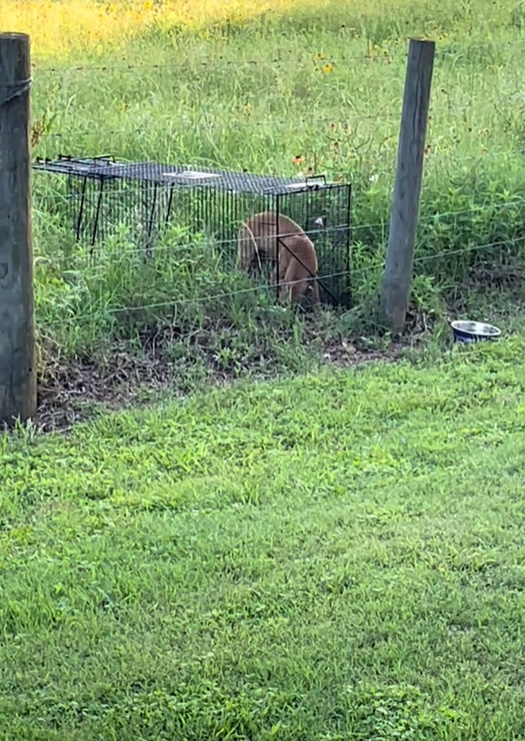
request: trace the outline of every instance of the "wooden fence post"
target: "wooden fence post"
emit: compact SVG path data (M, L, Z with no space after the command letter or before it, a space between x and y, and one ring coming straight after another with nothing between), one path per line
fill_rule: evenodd
M30 40L27 34L1 33L0 38L0 423L12 424L16 418L25 421L35 415L37 402L36 385L33 293L33 263L31 233L30 158L29 143Z
M388 327L395 333L401 333L405 327L412 277L414 250L417 228L427 124L435 48L434 41L410 39L409 46L398 151L397 167L385 268L383 279L381 299L381 312Z

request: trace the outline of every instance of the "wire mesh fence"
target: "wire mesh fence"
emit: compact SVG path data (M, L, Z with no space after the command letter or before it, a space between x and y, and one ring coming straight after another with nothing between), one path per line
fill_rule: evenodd
M211 289L201 294L196 293L190 297L182 297L174 290L173 295L169 296L164 300L123 306L115 305L106 305L105 314L112 316L124 315L130 312L151 311L187 306L193 307L202 304L211 305L260 292L262 287L255 285L241 287L228 291L215 291ZM493 257L495 250L508 247L521 247L525 242L525 237L517 237L511 240L505 240L495 241L483 244L473 244L459 250L446 250L432 255L416 256L414 260L414 267L416 271L421 267L425 267L441 259L462 255L476 255ZM370 266L357 268L351 272L347 271L325 275L325 279L360 277L370 272ZM270 283L265 286L265 290L271 292L280 286L292 287L295 281L287 281L278 283ZM80 322L85 319L92 319L92 312L75 312L73 317L75 321ZM63 326L64 319L53 322L46 322L46 326ZM191 244L183 246L189 248ZM359 308L353 305L353 309Z

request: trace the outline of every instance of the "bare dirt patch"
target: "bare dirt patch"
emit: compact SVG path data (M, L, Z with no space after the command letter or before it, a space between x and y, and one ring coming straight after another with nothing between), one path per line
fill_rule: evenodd
M61 358L53 348L44 348L42 368L39 380L38 411L33 423L42 431L67 431L72 425L89 417L102 408L117 409L146 402L166 393L183 394L190 392L190 386L185 383L186 360L175 360L170 350L179 333L174 327L168 326L143 333L138 344L122 342L112 346L95 358ZM313 333L305 341L306 348L311 347L313 360L317 357L319 366L325 363L338 367L351 367L370 362L397 360L407 344L415 345L428 329L426 318L413 311L409 316L409 333L405 337L381 346L376 342L362 338L332 338L322 343L320 351L318 337ZM203 364L204 382L210 386L233 382L250 374L257 378L285 372L287 367L280 367L277 358L272 364L267 347L247 347L246 356L233 368L226 368L219 361L211 340L212 329L193 336L192 342Z

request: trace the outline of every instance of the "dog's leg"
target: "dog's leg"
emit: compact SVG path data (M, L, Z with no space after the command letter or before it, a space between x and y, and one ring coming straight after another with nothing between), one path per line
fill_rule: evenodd
M262 271L262 261L258 241L248 223L245 222L240 230L238 238L238 261L242 269L246 271L252 276L257 270Z
M317 280L318 279L313 279L310 285L312 298L312 302L315 306L320 304L320 299L319 284Z
M292 260L288 266L284 278L288 294L292 304L299 304L308 286L308 279L303 279L301 272L298 269L297 261Z
M281 273L279 280L278 295L278 299L280 303L286 303L290 300L291 294L290 287L288 284L289 278L288 271L280 271Z

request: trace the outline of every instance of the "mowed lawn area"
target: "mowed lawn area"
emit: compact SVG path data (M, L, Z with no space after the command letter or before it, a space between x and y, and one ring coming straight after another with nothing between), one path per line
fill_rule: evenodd
M200 740L301 739L305 740L478 739L493 741L525 738L523 629L525 618L525 524L523 463L525 454L525 339L509 338L494 345L455 349L437 365L379 364L276 382L235 386L153 409L115 413L78 426L68 436L23 434L0 438L0 631L0 738L12 740L177 739Z

